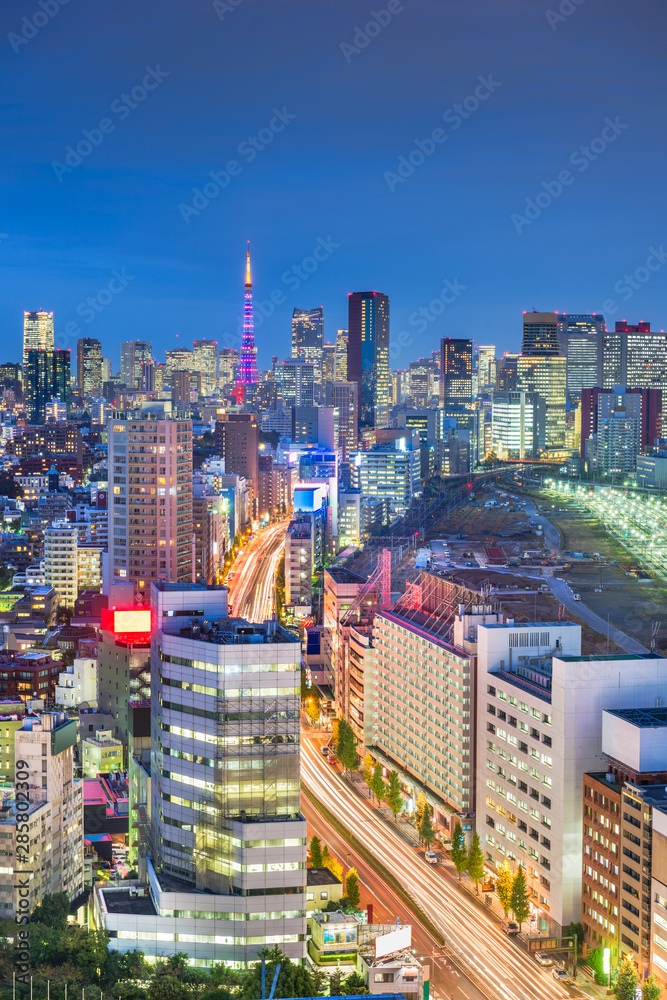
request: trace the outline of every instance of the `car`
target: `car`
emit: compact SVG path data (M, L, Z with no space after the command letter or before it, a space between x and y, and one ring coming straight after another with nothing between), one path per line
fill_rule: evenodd
M573 596L573 599L576 601L580 602L581 600L581 596L577 593L576 592Z
M513 921L502 921L502 928L503 932L509 936L515 935L519 933L519 926Z
M547 967L553 965L553 960L549 954L545 952L537 952L534 957L540 966Z
M328 757L330 753L330 749L328 746L324 746L321 748L321 752L323 756Z
M330 754L327 759L328 759L328 761L331 765L335 765L337 762L337 760L334 754Z
M560 983L566 983L569 977L567 971L559 968L555 968L552 972L552 976Z
M476 565L475 562L471 561L466 561L465 564L466 567L472 567Z
M438 864L438 856L436 852L430 850L425 852L425 859L428 864Z

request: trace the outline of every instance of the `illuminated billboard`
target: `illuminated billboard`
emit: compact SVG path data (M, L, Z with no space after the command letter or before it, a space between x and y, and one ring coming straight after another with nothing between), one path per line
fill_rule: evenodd
M125 635L138 634L144 635L151 633L151 609L144 610L130 609L123 610L111 609L102 609L101 616L101 625L103 630Z
M395 952L403 950L411 946L411 925L406 925L398 928L390 933L378 936L375 940L375 958L377 959Z

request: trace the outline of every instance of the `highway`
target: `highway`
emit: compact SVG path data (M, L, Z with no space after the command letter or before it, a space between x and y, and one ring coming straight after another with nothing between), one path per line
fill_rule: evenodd
M233 565L234 576L229 583L229 601L233 615L244 618L252 622L262 622L270 618L275 610L275 576L284 548L287 520L259 530Z
M405 841L398 832L379 818L368 801L355 794L320 754L318 741L304 738L302 745L302 780L348 829L352 830L376 856L400 881L444 935L447 951L462 958L462 963L481 984L481 991L463 974L450 989L456 1000L460 997L476 1000L482 995L494 1000L550 1000L583 995L574 987L565 989L553 979L549 969L543 969L502 932L496 920L485 911L483 903L471 898L459 888L442 866L428 866L416 849ZM420 937L427 933L422 928L416 942L421 954L428 954L427 940ZM364 870L360 875L364 882L367 868L355 857ZM332 849L336 846L328 833Z

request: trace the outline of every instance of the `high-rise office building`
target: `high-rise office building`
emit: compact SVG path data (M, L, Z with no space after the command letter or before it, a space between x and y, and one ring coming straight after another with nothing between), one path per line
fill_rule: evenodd
M142 385L142 362L152 361L152 346L150 342L137 341L121 342L121 379L128 389L134 389Z
M347 381L347 365L348 343L349 338L347 329L338 329L335 344L336 351L335 370L337 381Z
M46 405L57 397L70 411L71 393L70 350L63 350L28 349L24 374L24 392L30 420L35 423L44 423L46 416Z
M523 317L523 330L522 355L529 357L545 357L558 356L560 352L558 337L558 313L544 313L534 311L530 313L524 312Z
M389 360L389 297L382 293L370 291L350 293L348 297L348 331L347 380L356 382L359 386L359 429L383 428L388 426L389 418L390 379Z
M276 367L276 382L277 394L285 409L294 406L314 406L314 397L315 375L313 363L302 359L287 359Z
M23 353L23 370L25 371L28 359L27 354L29 350L53 350L55 346L54 341L54 333L53 312L46 312L42 310L24 312Z
M277 623L254 624L227 616L227 591L195 584L187 588L157 584L151 588L152 615L156 630L151 659L152 750L151 765L151 846L147 862L149 887L158 915L149 922L152 929L168 920L171 924L170 953L182 949L182 940L189 940L188 951L197 964L207 965L213 960L244 964L255 959L259 950L272 941L295 960L305 957L306 824L300 809L300 643ZM150 952L164 951L163 934L156 934ZM174 911L175 903L188 912Z
M566 358L558 356L537 356L531 357L521 356L517 362L517 390L537 393L545 402L545 433L544 446L547 450L563 448L565 444L566 414Z
M322 306L310 310L294 308L292 319L292 359L300 358L313 363L316 382L322 382L322 351L324 339L324 318Z
M243 387L256 385L259 381L256 356L258 351L255 344L254 333L253 304L250 253L248 241L246 268L242 341L240 356L240 363L237 381L237 399L243 398Z
M497 389L504 391L516 391L518 382L517 379L517 366L520 355L513 353L505 352L501 358L497 361Z
M558 331L559 353L567 359L566 374L566 390L568 398L580 398L582 390L601 384L601 370L602 350L606 328L604 318L597 314L558 314L557 325Z
M176 348L165 352L165 374L167 382L171 385L171 379L173 371L187 371L192 372L196 370L194 355L192 351L186 348Z
M327 343L322 346L322 382L325 387L329 383L333 383L336 379L336 345Z
M356 451L358 446L358 384L354 382L346 382L336 381L327 387L326 403L337 410L337 434L336 449L339 451L341 462L348 462Z
M447 415L455 415L457 410L471 406L473 394L472 377L473 345L471 340L464 339L444 338L441 341L439 390L440 394L440 405Z
M478 392L489 392L494 390L496 386L497 369L496 354L496 349L494 345L484 345L477 348L477 360Z
M102 374L102 346L99 340L92 338L82 338L77 341L77 383L80 393L85 396L93 394L97 399L101 393L103 381Z
M182 407L189 407L192 401L192 377L195 373L185 370L172 370L171 380L172 402Z
M225 347L219 350L219 388L223 392L234 386L233 385L236 380L239 366L239 352L234 348Z
M192 423L188 420L173 420L166 416L164 405L147 403L144 409L114 414L108 422L109 502L109 561L111 582L135 582L141 586L151 581L187 582L192 580Z
M606 474L618 473L625 474L635 472L637 456L641 448L642 424L642 393L618 387L614 390L600 393L597 398L596 431L587 439L585 451L588 470Z
M215 392L218 382L218 346L216 341L208 340L198 340L193 343L193 363L197 371L201 372L201 395L210 396Z
M246 413L222 414L215 424L215 441L216 453L224 460L226 473L240 476L252 482L255 499L258 495L259 425L256 414Z
M410 362L409 377L410 395L413 407L420 408L427 407L433 392L435 369L432 359L421 358L416 361Z
M605 333L604 337L601 367L601 380L603 388L613 388L620 385L632 388L653 388L662 390L663 410L663 424L667 423L667 334L663 331L652 331L648 321L630 325L624 320L616 322L614 331Z
M538 458L545 445L546 412L544 400L536 392L514 391L505 392L496 390L493 394L492 409L491 450L502 460L520 460Z

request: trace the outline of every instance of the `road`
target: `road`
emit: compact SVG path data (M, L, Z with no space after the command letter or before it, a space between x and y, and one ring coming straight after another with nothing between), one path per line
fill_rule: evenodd
M263 622L273 615L275 608L275 574L283 552L287 525L286 521L259 530L235 562L233 568L234 575L229 584L229 601L234 615L245 618L252 622Z
M548 1000L582 995L575 987L566 990L554 980L549 971L541 968L502 932L497 922L484 908L484 904L469 897L456 883L443 867L427 865L416 849L405 841L398 831L382 821L367 800L355 794L319 753L317 740L305 737L302 744L302 778L304 783L345 825L364 841L366 847L388 867L443 933L448 951L463 957L463 966L470 969L483 986L483 994L494 1000ZM476 1000L481 992L463 974L450 989L457 1000L461 997ZM418 948L429 943L420 937Z
M443 956L439 942L417 922L414 915L394 892L370 866L362 859L316 810L305 794L302 798L302 811L308 822L310 835L316 834L343 863L345 867L353 866L359 874L361 885L373 901L375 910L374 923L393 923L398 917L403 925L412 925L412 941L414 950L424 964L430 967L431 982L430 995L438 1000L486 1000L485 995L460 973L454 964Z

